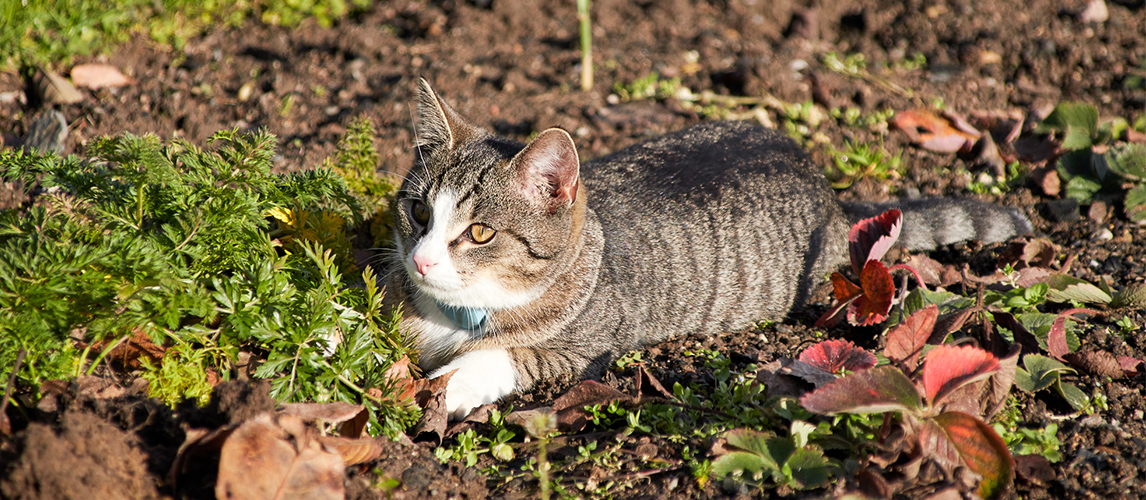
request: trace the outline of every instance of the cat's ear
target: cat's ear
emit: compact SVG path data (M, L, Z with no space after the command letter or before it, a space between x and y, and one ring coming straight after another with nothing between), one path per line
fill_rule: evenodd
M576 148L570 135L564 129L552 128L541 133L511 161L517 173L521 189L527 196L545 203L551 212L556 209L571 206L576 200L579 182L579 160Z
M416 146L424 148L432 152L452 149L459 139L468 129L462 118L437 96L426 79L420 78L417 98L415 120Z

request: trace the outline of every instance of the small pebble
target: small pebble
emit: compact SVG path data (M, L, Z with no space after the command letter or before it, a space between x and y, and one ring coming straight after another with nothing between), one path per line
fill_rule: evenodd
M1098 231L1091 237L1091 241L1095 242L1102 241L1107 241L1113 239L1113 234L1111 230L1107 228L1103 228Z

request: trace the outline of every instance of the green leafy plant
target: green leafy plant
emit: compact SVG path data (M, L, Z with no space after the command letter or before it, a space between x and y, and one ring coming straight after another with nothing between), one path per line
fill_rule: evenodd
M631 101L649 99L663 100L674 96L683 88L679 76L667 80L661 79L658 72L652 72L635 80L629 84L615 83L612 90L623 101Z
M185 396L202 400L209 371L227 379L240 350L265 357L254 375L272 380L272 397L288 401L344 401L368 404L372 411L372 430L397 435L419 414L414 406L397 401L384 370L407 354L395 312L381 309L382 294L370 267L346 280L337 260L344 257L304 231L288 232L272 214L282 210L331 215L327 229L334 235L345 231L346 221L357 221L360 206L340 176L325 168L285 175L270 174L274 138L266 133L219 132L212 139L209 151L179 139L166 146L153 136L97 139L90 147L91 158L30 155L14 150L0 151L0 165L6 179L20 179L28 186L42 186L45 202L22 213L12 209L0 215L0 368L6 377L20 349L28 354L16 375L22 387L35 389L41 381L94 370L108 348L127 336L142 335L164 351L161 361L145 365L142 375L151 381L152 394L171 403ZM88 353L101 354L89 366ZM362 286L346 285L361 279Z
M840 469L825 457L822 450L808 444L808 433L795 430L800 426L794 422L792 435L788 437L779 437L766 432L744 429L729 431L725 436L725 447L730 450L719 456L712 464L712 471L716 476L744 481L762 487L769 485L785 485L797 489L821 487ZM812 427L803 421L804 427Z
M180 48L191 38L214 26L236 26L253 17L267 24L296 26L306 19L313 19L323 26L330 26L335 21L346 17L355 9L361 9L369 5L370 0L215 0L207 2L187 0L38 0L29 2L12 1L0 3L0 18L7 20L6 28L0 32L0 66L31 66L70 62L74 57L108 49L128 39L133 33L141 32L160 43Z
M844 151L832 149L830 152L835 169L830 169L826 172L835 189L845 189L861 179L869 179L880 181L899 177L901 159L899 155L893 156L888 153L879 145L866 143L858 144L853 143Z
M1093 201L1122 201L1126 216L1134 222L1146 221L1146 146L1139 144L1116 144L1100 149L1095 147L1110 142L1123 129L1128 126L1124 120L1115 120L1099 124L1097 109L1092 104L1068 102L1059 104L1035 131L1056 135L1066 151L1056 164L1058 175L1066 181L1065 190L1067 196L1085 203Z

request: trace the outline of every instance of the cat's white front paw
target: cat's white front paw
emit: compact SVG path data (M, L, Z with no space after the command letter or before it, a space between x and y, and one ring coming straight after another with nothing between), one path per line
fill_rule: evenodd
M506 349L487 349L466 353L431 373L429 378L434 378L456 370L448 383L446 391L446 410L451 420L461 420L473 409L483 404L491 403L512 392L516 387L516 377L511 356Z

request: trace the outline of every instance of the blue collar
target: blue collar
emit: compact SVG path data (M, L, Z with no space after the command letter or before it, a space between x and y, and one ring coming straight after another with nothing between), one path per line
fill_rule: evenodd
M456 326L465 330L476 330L483 327L487 320L488 314L487 310L479 308L471 308L451 306L437 301L436 304L446 317Z

